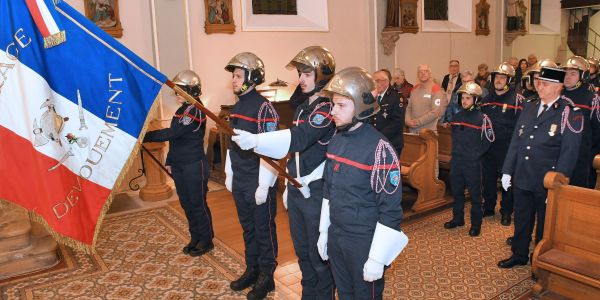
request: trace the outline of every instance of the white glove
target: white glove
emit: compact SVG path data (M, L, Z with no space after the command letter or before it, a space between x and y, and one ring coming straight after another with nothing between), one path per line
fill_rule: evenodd
M233 176L226 173L225 185L227 190L230 192L232 192L232 178Z
M328 260L327 247L328 237L328 233L326 232L321 232L318 239L317 244L318 252L320 256L324 261Z
M368 282L372 282L378 280L382 278L384 269L384 265L369 258L364 265L363 270L363 279Z
M323 260L328 260L327 248L328 236L328 229L331 223L330 221L329 200L324 198L323 197L322 203L320 219L319 225L319 229L320 235L317 244L318 251L320 255Z
M501 180L502 186L505 191L509 191L508 190L511 185L511 175L505 174L503 174Z
M259 185L256 190L255 195L255 197L256 205L260 205L265 203L267 199L269 191L269 186Z
M226 155L225 166L224 171L226 176L225 181L225 185L227 190L231 192L232 192L232 187L233 173L231 165L231 162L229 150L227 150Z
M288 209L288 201L287 203L288 189L286 184L286 187L284 191L282 196L283 204L286 210Z
M233 131L235 135L231 138L232 141L238 144L238 145L242 150L246 150L255 148L257 146L258 140L258 139L257 135L240 129L234 129Z

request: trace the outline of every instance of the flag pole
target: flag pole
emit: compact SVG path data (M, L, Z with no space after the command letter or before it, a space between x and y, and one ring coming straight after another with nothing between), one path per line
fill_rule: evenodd
M228 135L233 136L234 134L233 129L225 122L209 110L185 91L168 79L165 84L176 92L176 93L180 95L190 103L207 115L206 116L214 121L221 127L225 130ZM302 186L297 180L286 172L280 165L275 162L270 158L266 156L257 153L255 154L262 159L282 175L293 185L297 188L300 189Z

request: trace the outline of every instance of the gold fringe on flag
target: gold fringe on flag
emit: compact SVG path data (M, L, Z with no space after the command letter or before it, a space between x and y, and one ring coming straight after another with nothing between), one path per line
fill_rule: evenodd
M46 37L44 37L44 48L50 48L58 45L66 41L66 35L65 31L61 31L57 33Z
M103 221L109 209L116 191L115 188L119 187L121 183L125 178L132 164L133 164L141 146L145 132L146 132L150 122L154 116L158 107L158 101L155 99L150 109L137 141L128 159L125 163L113 186L111 193L105 203L97 220L93 238L91 246L82 242L56 232L45 219L34 211L28 211L30 220L35 221L42 225L52 236L57 242L90 255L96 255L96 244L98 235ZM0 199L0 209L3 200L9 205L14 205L23 208L17 204L16 204L4 199ZM158 93L157 98L161 95Z

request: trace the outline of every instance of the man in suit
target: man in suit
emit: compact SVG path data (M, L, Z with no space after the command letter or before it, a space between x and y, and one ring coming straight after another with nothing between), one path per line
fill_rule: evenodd
M442 83L442 88L447 95L446 99L451 99L450 95L457 90L461 83L460 64L458 60L452 59L449 63L449 73L444 76Z
M499 268L511 268L517 265L526 265L529 257L529 247L531 240L531 229L534 225L532 215L537 214L536 243L542 239L544 227L547 192L543 184L544 177L548 171L560 172L566 176L571 177L577 161L581 139L581 133L584 125L583 116L578 108L561 96L565 74L564 70L556 68L542 67L537 82L536 87L539 97L530 100L523 104L523 111L517 122L502 170L502 186L506 191L513 183L515 220L515 229L511 257L498 262Z
M406 102L402 94L390 85L391 79L391 74L386 68L373 73L373 77L376 83L376 90L372 93L379 105L380 109L377 114L373 117L372 122L373 126L389 140L400 156L403 146L403 132L406 108Z

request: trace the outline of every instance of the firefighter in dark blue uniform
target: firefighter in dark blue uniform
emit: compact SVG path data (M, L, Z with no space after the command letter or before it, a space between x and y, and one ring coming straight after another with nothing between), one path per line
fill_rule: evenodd
M512 256L497 263L500 268L510 268L517 265L526 265L529 257L529 247L531 240L531 231L534 225L532 221L532 213L537 215L536 235L535 242L539 242L543 235L547 192L543 184L544 175L549 171L561 172L568 177L572 176L579 152L579 147L584 124L581 112L567 100L561 96L562 84L564 80L564 70L556 68L543 67L536 81L536 89L540 98L524 102L524 109L517 123L503 167L502 185L505 190L514 184L515 208L515 230L512 245Z
M471 198L471 227L469 231L469 236L476 236L480 234L482 220L481 181L481 158L495 138L491 122L487 116L479 109L479 99L483 93L479 85L472 81L463 84L457 92L459 99L458 103L462 108L452 119L452 156L450 172L451 189L454 199L452 220L444 224L444 228L449 229L464 225L464 204L465 200L464 189L468 188Z
M483 171L483 181L484 217L495 215L495 208L498 195L497 186L498 179L501 175L501 168L504 161L514 127L520 113L522 96L518 94L510 84L515 75L515 71L512 65L505 62L496 67L491 74L494 90L489 93L482 101L481 108L482 112L488 115L494 125L495 139L484 156L482 161ZM513 211L512 191L502 191L502 196L500 212L501 214L501 224L505 226L509 226L511 222L511 215Z
M317 243L319 235L319 224L323 195L323 181L322 177L325 164L327 146L335 130L330 114L332 106L330 100L317 94L333 76L335 68L334 58L328 50L319 46L310 46L299 52L286 67L298 70L300 83L290 100L297 104L294 116L294 126L290 129L258 134L254 134L235 129L236 136L231 139L243 149L252 149L257 153L279 159L292 152L287 164L287 170L303 187L299 189L288 183L283 196L284 204L288 210L291 235L302 276L302 299L335 299L334 283L329 264L321 259L317 250Z
M375 96L377 100L380 110L372 119L372 125L388 139L396 150L399 157L403 147L403 134L406 106L407 102L403 97L401 93L396 90L390 85L391 79L391 73L385 68L374 73L373 77L376 83L376 92Z
M212 240L214 236L211 213L206 201L206 195L208 188L209 169L203 146L206 126L206 117L200 110L185 101L181 95L176 95L177 101L181 105L176 111L169 128L147 132L144 138L144 142L160 142L169 141L169 150L165 164L173 177L180 203L188 221L191 240L183 249L184 253L191 256L199 256L214 248ZM201 84L199 76L189 69L176 75L172 81L193 97L200 102Z
M276 210L276 188L274 187L277 177L276 171L251 151L243 150L235 143L230 143L227 153L225 168L227 189L232 192L244 237L246 270L242 276L230 284L231 289L238 291L253 286L246 298L250 299L262 299L275 288L273 274L277 264L276 260L278 251L275 222ZM270 102L258 93L255 88L264 81L265 72L263 62L255 54L245 52L234 56L224 69L232 73L232 84L234 93L238 96L239 100L232 109L230 115L230 126L235 129L240 129L253 133L272 131L277 130L279 117Z
M524 98L523 101L528 101L538 99L540 98L537 94L536 87L541 82L536 78L539 78L540 72L542 67L559 68L555 62L549 59L545 58L540 60L528 69L524 78L527 77L529 82L525 83L526 89L527 90L523 90L522 94ZM535 224L535 211L531 215L531 224ZM513 237L507 238L506 242L508 245L512 245ZM534 228L532 227L529 231L529 235L531 235Z
M407 244L408 239L400 229L400 223L402 219L400 166L396 152L387 139L372 126L363 122L376 113L376 101L371 94L375 87L373 79L364 69L350 66L335 75L323 90L332 94L333 109L332 115L338 131L330 142L327 151L327 160L324 173L324 196L319 229L321 233L317 244L320 254L324 260L330 259L333 274L340 299L381 299L384 287L383 275L385 266L389 266Z
M590 73L588 81L592 90L596 93L592 102L591 113L590 119L592 128L592 158L600 154L600 64L597 58L589 58L588 61L590 64ZM590 169L590 173L588 187L594 187L596 182L597 175L596 171L592 166Z
M563 95L572 101L574 105L580 109L581 113L585 116L584 121L584 129L581 135L581 144L578 159L575 168L578 172L574 172L570 179L569 184L576 186L588 188L594 188L589 186L589 178L593 159L592 154L592 122L597 129L598 121L591 118L592 102L595 96L593 92L589 89L589 85L583 82L584 76L589 70L589 64L586 58L578 56L572 56L562 67L565 71L565 75Z
M600 63L598 59L591 57L587 59L590 66L588 78L587 77L586 83L590 84L592 89L596 93L600 91Z

